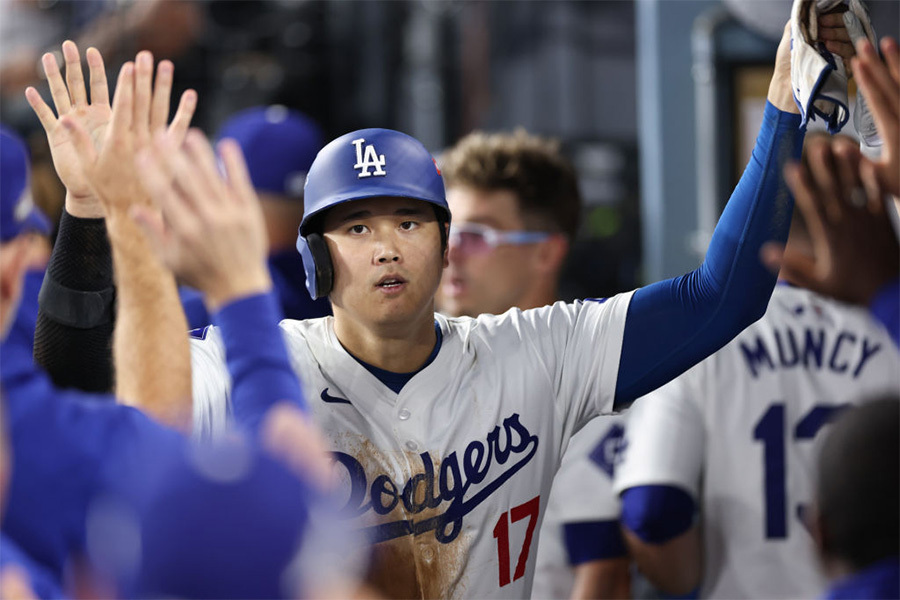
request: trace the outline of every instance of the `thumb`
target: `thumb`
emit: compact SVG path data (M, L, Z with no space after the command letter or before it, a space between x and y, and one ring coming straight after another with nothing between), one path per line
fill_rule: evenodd
M75 148L78 159L83 168L94 164L97 159L97 153L89 134L80 121L69 115L65 115L60 120L60 122L68 134Z

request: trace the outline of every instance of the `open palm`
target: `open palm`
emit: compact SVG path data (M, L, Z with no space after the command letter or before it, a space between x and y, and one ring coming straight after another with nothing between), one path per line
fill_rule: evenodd
M70 195L76 199L87 199L93 195L69 133L58 120L67 114L78 120L89 133L95 147L99 149L103 143L112 114L105 70L101 54L93 47L86 52L90 71L91 102L88 101L78 48L72 41L66 41L62 47L66 65L66 81L62 77L55 56L49 53L43 55L42 62L56 110L56 115L34 87L26 88L26 98L40 120L46 133L56 172Z

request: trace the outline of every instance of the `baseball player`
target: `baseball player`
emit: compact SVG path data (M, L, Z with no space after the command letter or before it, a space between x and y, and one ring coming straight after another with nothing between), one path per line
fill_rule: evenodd
M592 417L624 408L637 397L661 385L719 347L763 313L775 279L758 261L762 243L785 238L792 201L782 185L781 165L797 153L803 136L791 94L787 40L782 42L757 145L751 161L720 220L703 265L694 272L603 301L584 301L492 316L452 319L433 314L433 298L445 266L450 216L440 174L431 155L414 138L386 129L364 129L339 137L320 151L307 176L299 244L311 296L331 298L334 317L281 323L296 372L301 375L312 413L326 435L343 488L343 515L362 527L376 545L372 579L388 595L402 597L528 597L534 572L533 544L554 472L567 439ZM192 344L195 430L207 430L230 410L239 415L245 401L230 395L221 332L209 327ZM188 168L188 151L163 141L161 160L176 177L166 190L215 195L223 192L217 176ZM148 308L138 301L119 308L119 315ZM160 299L143 295L142 302L161 310Z
M558 300L558 280L568 248L577 233L581 204L576 174L555 143L519 130L512 134L469 134L441 157L440 164L453 221L450 230L448 266L444 271L441 287L441 311L455 317L505 312L514 307L525 310L551 304ZM619 506L611 486L612 455L621 430L620 417L608 416L595 418L572 438L555 478L541 527L532 594L535 598L595 597L627 597L629 572L618 524ZM600 454L605 468L601 470L587 457L602 438L608 442Z
M900 401L895 392L891 396L874 399L840 417L825 439L817 464L817 483L811 521L822 565L832 583L823 598L831 600L864 598L886 600L900 597L900 502Z
M788 598L816 596L823 591L825 581L815 559L813 541L806 526L805 513L813 496L814 464L817 439L830 419L845 407L867 397L900 389L897 351L886 331L863 310L791 285L788 272L781 275L787 280L776 288L766 315L719 351L677 379L635 402L630 412L624 441L624 458L615 471L615 487L622 500L622 519L633 556L649 579L661 589L672 594L685 594L699 585L701 597L749 597ZM789 246L795 252L810 254L809 235L795 215ZM810 160L829 147L830 140L818 138L808 141Z
M306 289L302 261L295 248L296 234L303 212L302 192L307 172L316 154L324 143L320 129L309 117L280 105L248 108L230 117L221 127L218 137L234 139L240 146L247 162L248 171L259 198L265 220L269 249L268 263L274 287L286 318L299 319L320 317L331 313L327 298L312 300ZM206 326L212 322L199 292L183 286L179 291L189 327L193 329Z

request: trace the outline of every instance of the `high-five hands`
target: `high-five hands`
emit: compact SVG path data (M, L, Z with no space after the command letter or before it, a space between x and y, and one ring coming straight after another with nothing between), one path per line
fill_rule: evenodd
M147 51L139 53L135 63L129 62L122 67L111 108L103 59L97 49L89 48L86 54L90 73L90 102L85 87L79 50L73 41L65 41L62 46L66 67L66 78L64 82L53 54L45 53L42 62L49 83L56 115L33 86L26 89L26 97L39 119L47 135L56 171L67 190L67 210L76 216L87 217L109 216L108 211L135 202L150 203L138 182L133 163L134 152L148 145L154 132L165 131L175 140L183 139L195 110L197 99L196 91L188 90L182 96L175 116L167 129L174 67L170 61L160 61L153 86L153 56Z
M143 206L135 206L132 213L147 234L157 255L180 279L203 292L211 311L236 298L268 291L272 286L266 262L268 247L263 215L239 146L232 140L225 140L218 146L226 175L219 173L216 157L209 143L200 131L190 130L182 147L169 137L157 136L152 148L139 154L138 162L141 179L159 207L159 212Z
M789 249L785 252L773 247L764 248L763 259L772 269L780 267L782 276L804 287L849 303L867 305L881 287L900 276L900 246L891 225L883 191L872 165L861 156L857 142L839 135L834 139L819 137L807 140L806 163L788 165L785 169L785 178L805 219L812 245L813 257Z

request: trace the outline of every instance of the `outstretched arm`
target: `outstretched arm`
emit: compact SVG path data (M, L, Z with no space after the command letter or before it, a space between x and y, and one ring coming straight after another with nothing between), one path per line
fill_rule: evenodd
M74 145L79 166L94 195L100 200L111 244L116 277L118 310L114 347L116 374L116 394L120 400L139 407L165 423L184 429L190 425L190 367L188 343L183 334L186 326L172 275L153 255L146 239L127 214L134 205L148 205L152 202L139 182L132 156L149 143L152 132L166 132L173 67L168 61L160 62L153 85L153 57L147 52L141 52L134 63L125 63L120 74L108 129L101 143L95 143L84 120L70 114L61 118L60 122ZM168 133L174 137L182 139L193 111L195 94L186 93ZM161 354L156 348L166 348Z
M763 244L772 240L784 242L788 233L793 202L783 181L781 170L788 161L799 157L803 136L799 128L800 118L791 94L790 61L790 30L786 28L778 52L775 71L770 85L762 127L749 163L716 227L703 264L693 272L639 289L635 292L628 309L617 381L615 405L618 409L670 380L724 345L745 328L763 315L777 278L760 262L759 254Z

